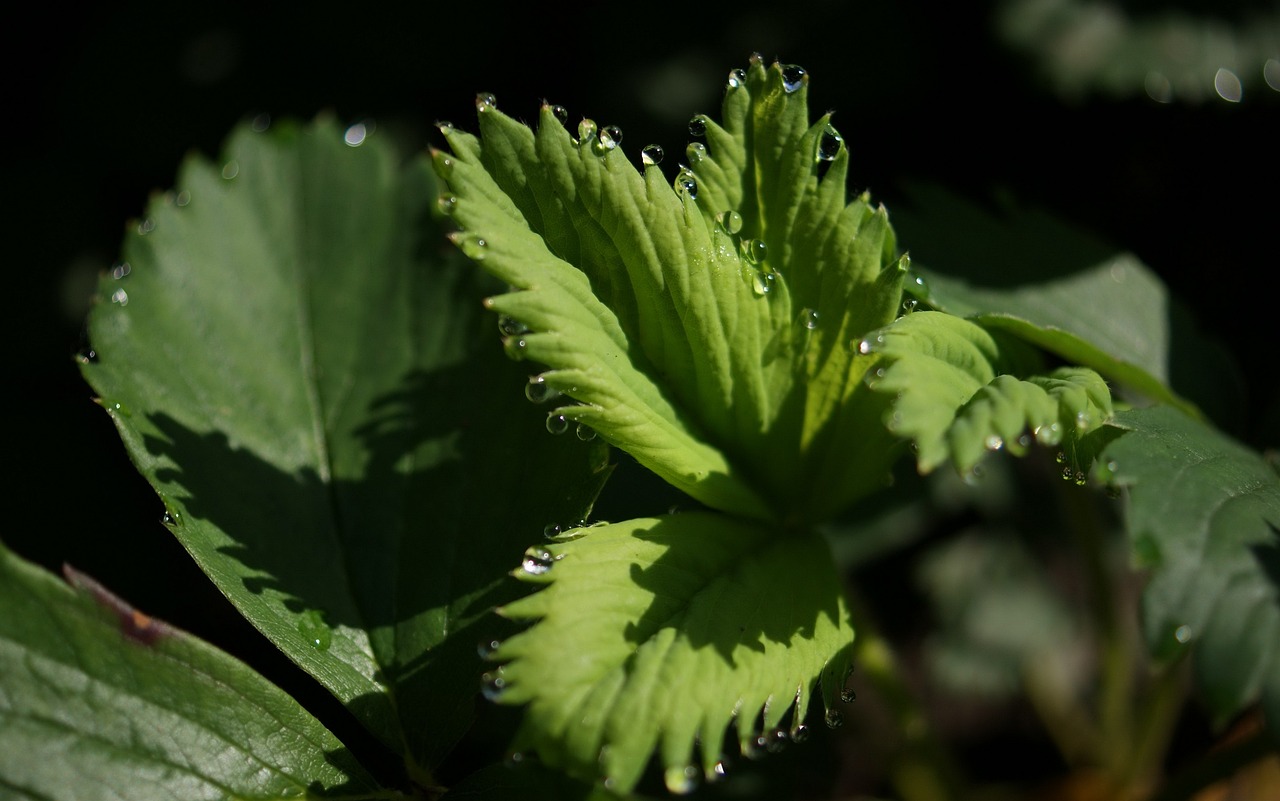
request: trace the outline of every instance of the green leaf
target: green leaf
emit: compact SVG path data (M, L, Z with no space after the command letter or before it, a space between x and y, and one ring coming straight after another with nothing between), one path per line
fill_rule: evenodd
M846 203L847 150L827 117L808 122L807 75L796 67L764 64L758 57L726 89L721 124L699 116L706 141L693 144L673 186L653 162L638 173L618 143L619 132L585 119L572 137L549 106L542 107L536 133L499 111L488 94L478 97L480 138L447 126L443 130L453 153L436 153L436 169L454 194L446 202L461 230L453 237L465 253L512 288L488 304L529 327L507 340L510 352L548 366L544 381L578 403L557 411L587 424L673 485L713 508L758 518L825 517L881 484L892 454L891 441L879 423L883 401L865 392L859 379L871 361L849 346L865 333L892 320L899 304L906 264L895 261L895 239L883 209L872 209L865 197Z
M1135 256L1037 210L1011 206L987 210L935 186L916 186L909 191L909 201L895 217L911 249L924 284L908 284L934 308L967 317L988 328L1004 330L1078 365L1087 366L1145 399L1172 404L1191 414L1198 414L1197 404L1225 423L1232 423L1243 409L1241 380L1233 368L1231 354L1198 331L1185 308L1174 300L1158 277Z
M256 798L392 798L393 792L381 791L336 738L287 695L238 660L181 631L129 607L86 576L67 570L73 588L0 547L0 795L62 801Z
M1173 658L1191 647L1196 682L1211 712L1221 721L1265 694L1266 713L1273 716L1280 698L1280 478L1260 456L1214 429L1164 406L1120 413L1114 423L1124 431L1100 454L1100 470L1119 486L1126 488L1126 523L1137 566L1150 572L1142 603L1144 633L1150 648L1158 657Z
M873 389L895 398L888 424L893 431L915 442L919 469L926 473L949 459L960 473L973 469L987 451L1004 449L1019 456L1033 444L1062 445L1077 469L1088 465L1074 453L1080 440L1106 423L1114 415L1108 386L1098 374L1086 368L1062 367L1037 375L1038 358L1021 342L949 314L925 311L906 315L862 342L862 349L882 355L886 363L869 377Z
M803 739L809 702L819 681L828 719L838 724L840 712L832 706L849 667L853 634L827 543L816 536L785 535L768 526L711 513L693 512L575 530L564 539L530 551L519 578L544 588L501 609L510 618L535 621L531 628L502 642L490 658L501 664L488 674L489 685L501 704L528 704L516 746L535 748L543 760L586 779L602 778L608 788L625 793L633 787L656 749L670 789L684 792L701 777L716 778L726 729L732 722L741 751L751 753L780 738Z
M401 167L391 148L374 136L357 148L344 145L341 129L327 122L304 128L285 123L262 135L243 128L233 134L218 165L192 157L178 173L177 193L155 200L124 246L124 268L105 278L89 329L97 359L82 368L113 418L136 465L162 495L171 529L217 586L263 634L350 707L359 719L405 759L420 784L467 727L479 687L476 643L501 634L500 621L488 612L518 588L505 574L546 525L582 518L607 473L605 445L551 436L521 391L527 378L491 345L497 334L479 302L489 287L450 247L431 217L438 191L425 158Z

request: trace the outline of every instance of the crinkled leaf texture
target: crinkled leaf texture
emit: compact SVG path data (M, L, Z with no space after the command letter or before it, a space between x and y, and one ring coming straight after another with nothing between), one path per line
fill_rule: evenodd
M0 545L0 766L0 796L58 801L167 801L179 799L391 798L394 794L380 789L334 736L286 694L239 661L197 639L127 606L91 579L68 569L74 588L22 560Z
M510 353L549 366L542 380L575 402L554 412L585 423L663 478L711 508L760 519L795 517L821 521L880 485L894 453L880 420L885 400L865 390L860 380L871 360L851 347L862 335L894 319L905 273L886 214L863 197L846 203L847 151L827 115L811 125L807 108L807 74L756 59L746 71L736 71L725 92L722 123L699 117L706 141L693 143L673 187L655 163L638 172L618 143L619 133L584 119L573 136L559 121L555 106L542 107L536 132L499 111L488 94L478 97L480 138L445 126L451 153L436 153L436 169L454 193L443 200L461 229L454 237L464 252L514 290L488 299L489 307L523 324L506 342Z
M915 443L920 471L928 471L949 460L962 473L973 469L987 451L1004 449L1019 455L1034 443L1062 446L1073 463L1066 468L1083 476L1090 459L1076 457L1080 440L1097 431L1114 415L1108 384L1094 371L1080 367L1061 367L1041 373L1038 354L1016 338L945 313L924 311L906 315L863 341L861 349L882 355L886 363L868 377L872 388L895 398L887 426Z
M809 701L820 683L825 709L836 720L835 697L848 671L853 633L827 543L819 537L782 536L771 526L712 513L693 512L574 530L563 540L532 551L517 576L544 588L501 609L504 616L538 623L502 643L490 657L501 664L487 676L501 703L529 704L516 744L535 747L544 760L587 778L602 776L607 787L626 792L636 783L655 748L660 755L669 788L686 791L700 777L717 777L725 728L733 722L742 752L752 753L783 737L804 738Z
M1276 714L1280 709L1280 477L1260 456L1210 427L1165 406L1120 413L1115 423L1123 432L1100 455L1100 466L1118 486L1126 487L1126 521L1138 566L1150 572L1143 598L1143 624L1148 644L1155 655L1169 659L1191 647L1196 682L1211 712L1222 721L1262 696L1272 727L1280 726Z
M322 683L407 763L415 779L429 787L431 772L470 723L478 690L475 643L502 634L502 621L490 612L520 588L506 573L547 522L580 519L607 473L605 445L549 436L518 388L522 373L493 346L498 335L478 299L493 288L456 253L432 218L438 191L425 156L403 166L389 143L375 136L352 148L332 121L305 127L283 122L262 134L243 127L232 135L218 164L192 157L180 169L176 191L152 202L142 223L125 239L123 263L105 278L88 329L96 356L82 370L112 416L137 467L161 494L174 535L237 608L280 649Z

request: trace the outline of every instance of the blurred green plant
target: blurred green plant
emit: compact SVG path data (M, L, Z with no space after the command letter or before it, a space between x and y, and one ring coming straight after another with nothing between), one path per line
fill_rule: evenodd
M937 622L925 650L938 686L988 698L1027 697L1072 773L1094 775L1114 798L1182 793L1271 749L1280 710L1280 483L1272 466L1211 424L1223 365L1188 347L1177 308L1142 263L1038 216L995 218L954 197L924 188L907 225L955 259L997 266L995 274L912 267L882 206L845 195L849 152L830 115L809 121L805 70L756 58L728 75L720 120L698 114L673 181L656 146L641 147L639 171L621 147L622 131L543 105L534 130L502 113L491 95L477 96L479 135L442 125L448 147L404 162L384 141L327 121L234 132L219 163L193 157L126 238L122 259L103 277L82 367L135 463L166 504L165 524L235 607L299 667L331 692L403 770L366 767L321 722L247 666L130 606L74 570L70 589L3 551L0 787L31 798L605 798L688 792L778 798L787 792L748 763L786 748L852 721L850 671L871 697L874 791L920 800L983 794L913 682L886 622L897 589L872 593L855 581L909 554ZM1261 731L1165 784L1169 737L1187 700L1186 674L1219 727L1262 712ZM685 508L606 524L591 517L606 484L634 492L650 476L686 496ZM960 536L931 539L960 510L973 522Z

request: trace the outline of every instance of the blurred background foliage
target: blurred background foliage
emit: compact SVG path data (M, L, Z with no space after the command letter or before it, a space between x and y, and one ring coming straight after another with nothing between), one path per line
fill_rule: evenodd
M717 112L726 74L754 52L808 69L812 111L831 110L851 152L851 182L909 220L913 186L938 184L993 213L1032 208L1063 219L1144 260L1190 307L1206 337L1219 341L1237 362L1243 392L1235 413L1217 423L1257 449L1280 445L1273 276L1280 263L1280 14L1273 0L1081 2L1077 0L1013 0L952 4L901 2L495 4L347 3L178 4L139 0L78 6L56 1L32 5L5 27L11 311L5 345L10 372L7 499L23 527L4 536L17 552L52 568L67 560L138 604L248 659L328 721L349 718L233 614L160 524L161 504L129 464L107 416L95 407L74 363L92 286L116 257L124 229L141 215L150 193L169 188L180 160L193 149L213 157L236 122L327 115L399 141L408 153L439 142L431 125L440 119L471 128L476 91L493 92L506 112L532 119L542 98L622 130L630 153L651 142L681 154L690 115ZM982 501L884 512L899 540L926 540L939 525L958 533L995 514L997 536L984 540L965 533L925 556L912 550L866 576L866 596L926 612L933 634L917 641L916 666L937 668L945 686L977 698L1005 698L1016 679L1011 653L1068 636L1078 622L1064 607L1074 599L1025 580L1027 560L1037 560L1069 586L1047 529L1031 539L1005 536L1010 505L1001 493L1026 492L1001 479ZM654 513L678 498L639 477L602 498L602 514ZM964 616L960 605L989 606L996 597L1014 598L1041 623L1024 639L997 618ZM1039 771L1042 744L1019 739L1027 709L1003 709L989 741L1038 755L1016 764ZM936 262L924 218L899 241L925 264ZM776 765L821 761L852 740L794 749ZM980 734L969 707L949 705L951 725ZM857 775L868 758L853 752L842 770ZM895 622L911 633L921 620L906 615ZM954 498L946 484L931 497Z

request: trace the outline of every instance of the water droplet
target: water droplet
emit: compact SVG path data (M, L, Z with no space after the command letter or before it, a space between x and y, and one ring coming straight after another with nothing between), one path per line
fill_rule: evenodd
M707 149L705 144L699 142L695 142L689 144L686 150L686 154L687 158L691 164L696 164L702 162L707 156Z
M509 359L518 361L523 360L526 355L528 345L527 340L523 338L510 337L504 340L504 350Z
M828 124L825 128L823 133L819 139L816 156L817 161L833 161L839 154L845 145L842 137L832 125Z
M544 403L554 396L560 394L546 383L545 378L541 375L537 375L529 378L524 390L526 398L533 403Z
M747 268L747 272L752 290L756 296L761 297L768 294L771 289L771 285L767 278L767 275L761 271L753 268Z
M984 440L984 445L987 450L994 451L1001 450L1004 446L1004 440L999 436L994 434L989 436Z
M505 314L499 314L497 322L499 331L505 336L518 336L529 332L529 328L521 322L510 316Z
M1085 486L1087 483L1087 478L1086 474L1082 471L1076 471L1074 478L1075 484L1078 486Z
M78 354L78 360L83 364L95 364L99 361L99 357L95 350L91 348L87 348Z
M122 288L118 288L112 292L110 298L112 303L124 306L128 304L129 300L128 293Z
M578 423L575 432L578 439L584 442L594 440L598 433L592 428L584 423Z
M458 199L454 194L441 194L437 201L438 208L443 215L448 216L452 216L456 211Z
M545 424L547 431L555 435L560 435L566 433L569 428L569 420L565 415L552 412L547 417Z
M705 136L707 127L707 117L704 115L697 115L690 119L688 126L689 135L696 137L700 137Z
M1055 461L1059 464L1064 464L1066 460L1066 455L1064 451L1058 451L1055 456Z
M1065 466L1062 471L1062 478L1065 480L1072 480L1074 473L1070 466Z
M501 644L500 640L492 639L487 639L479 642L477 646L477 654L482 659L488 659L497 651Z
M1060 424L1055 422L1051 424L1039 426L1034 429L1033 434L1038 444L1047 446L1056 444L1061 441L1061 428ZM1065 453L1063 457L1065 460Z
M269 129L271 122L271 118L270 114L264 113L260 113L253 118L251 122L251 128L254 132L261 133Z
M646 167L656 166L661 163L665 154L664 150L661 146L654 144L643 146L641 154L642 165Z
M858 345L858 352L865 355L873 352L874 346L871 340L867 339L862 339Z
M462 234L455 232L449 236L465 255L473 261L483 261L487 256L488 241L484 238L476 235Z
M237 177L239 173L239 165L237 161L232 160L224 164L221 173L222 179L231 180Z
M801 310L799 318L801 326L807 330L816 330L819 326L819 312L811 308L805 308Z
M856 692L850 688L843 688L840 692L840 700L845 703L850 703L856 700Z
M132 416L131 410L123 403L117 401L103 404L107 411L114 416L118 416L128 418Z
M297 630L310 647L323 651L330 647L332 635L330 628L325 624L322 614L316 610L308 610L299 617L297 624Z
M683 170L678 177L676 187L678 192L685 194L690 200L695 200L697 196L698 188L696 181L692 172L687 170Z
M742 254L745 259L752 264L759 264L765 260L767 253L767 246L762 240L756 239L750 239L743 242L741 246Z
M1084 411L1079 411L1075 417L1075 423L1078 430L1087 430L1092 424L1092 418Z
M517 767L525 761L526 757L524 753L519 751L512 751L504 756L504 765L509 768L513 768Z
M807 72L802 67L792 64L781 66L781 72L784 91L788 93L794 93L805 85L807 78Z
M765 748L770 753L778 753L784 750L790 742L790 736L787 731L780 729L772 729L766 736Z
M547 573L551 568L555 560L553 556L549 551L541 550L530 550L523 558L521 567L524 572L530 575L541 575Z
M178 523L179 517L177 513L167 509L162 513L161 522L165 527L175 527Z
M500 668L497 670L484 673L481 677L481 687L482 695L488 700L492 702L499 701L503 690L505 689L506 683Z
M664 772L664 782L669 792L679 795L685 795L691 793L698 785L701 774L694 766L670 766Z
M131 273L131 265L127 262L117 262L111 267L110 274L113 279L118 280L122 279Z
M1184 624L1178 626L1174 631L1174 639L1180 644L1186 644L1192 639L1192 628L1188 625Z
M716 215L716 220L721 229L726 233L730 235L736 235L741 231L743 224L743 218L741 214L734 210L726 210Z
M918 303L915 299L910 299L910 298L903 301L902 308L902 314L910 314L915 311Z
M557 539L562 532L562 527L558 524L553 523L544 527L543 534L545 539Z
M597 130L597 125L593 120L585 118L578 124L579 144L588 144L596 136Z
M740 68L735 68L729 72L727 81L729 89L736 89L744 85L746 81L746 71Z
M433 160L433 164L438 174L444 177L450 176L453 170L454 162L451 156L447 153L443 151L434 151L432 155Z
M798 723L791 732L791 738L793 742L802 743L808 740L810 735L810 730L807 724L803 723Z
M144 218L137 224L137 233L144 236L151 233L155 228L155 223L153 219L149 218Z
M601 148L606 151L615 149L621 143L623 136L621 128L615 125L610 125L600 129L598 142Z
M837 729L843 726L844 722L844 718L843 713L836 709L828 709L824 716L824 721L827 727L831 729Z
M748 60L751 65L763 64L764 59L762 54L758 52L752 52L750 55Z
M551 105L550 109L553 115L562 125L566 125L568 120L568 109L562 105Z
M486 92L481 92L476 95L475 102L477 111L481 113L491 110L497 109L497 101L494 94Z
M356 122L348 127L344 132L343 139L346 144L351 147L358 147L365 142L370 132L370 126L365 122Z

